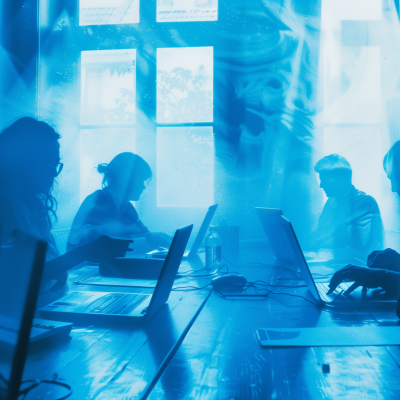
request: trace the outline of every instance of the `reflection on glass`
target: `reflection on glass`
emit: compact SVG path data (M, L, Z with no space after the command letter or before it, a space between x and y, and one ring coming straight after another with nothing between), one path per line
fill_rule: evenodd
M161 48L157 49L157 123L213 122L213 47L187 47L185 48Z
M157 22L179 22L202 21L216 21L218 18L218 0L157 0Z
M79 25L93 25L116 24L130 24L139 22L139 0L79 0Z
M135 122L136 60L136 49L124 50L84 51L81 54L81 124L86 125L111 124L130 124Z
M213 162L214 156L212 127L158 127L157 132L157 207L208 207L214 202L213 185Z
M85 129L81 130L80 139L80 201L82 202L88 195L101 188L102 184L102 176L98 173L97 169L98 164L104 163L108 163L118 154L124 152L135 152L135 130L132 128L119 128L117 129Z

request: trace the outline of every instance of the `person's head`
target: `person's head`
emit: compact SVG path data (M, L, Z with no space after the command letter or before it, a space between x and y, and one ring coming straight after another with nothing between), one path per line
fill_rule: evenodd
M400 180L399 182L400 174L400 141L397 141L390 149L385 156L383 162L383 166L386 173L391 183L392 192L397 192L400 196Z
M6 192L7 194L16 193L26 197L38 195L43 195L48 202L49 199L52 207L54 199L50 196L55 177L61 172L62 166L60 163L59 142L60 135L50 126L46 123L29 117L25 117L18 120L5 129L0 135L0 180L1 190Z
M109 164L99 164L97 168L99 172L104 175L103 180L103 186L107 186L128 201L138 201L145 188L145 184L152 176L152 172L150 167L146 161L138 155L127 152L116 155Z
M348 191L352 184L352 170L350 164L345 158L336 154L332 154L325 157L318 161L314 168L315 171L319 174L320 180L320 186L325 192L327 197L339 197Z

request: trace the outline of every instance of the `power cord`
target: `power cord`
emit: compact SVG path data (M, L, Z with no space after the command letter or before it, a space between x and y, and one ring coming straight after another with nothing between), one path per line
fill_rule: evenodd
M268 264L256 262L252 262L241 264L235 264L233 263L224 256L222 256L228 263L234 266L239 267L249 265L260 265L273 269L277 269L277 268L290 272L299 276L299 274L298 272L285 267ZM303 279L301 276L300 279Z
M28 383L32 383L31 385L26 388L19 391L19 396L23 396L22 400L24 400L31 390L32 390L42 384L51 384L62 387L68 390L69 392L68 394L64 396L57 399L55 400L64 400L68 398L73 392L72 387L68 384L57 381L58 375L54 374L56 378L52 380L28 380L21 382L21 386ZM1 373L0 375L0 380L7 386L8 386L9 382Z
M210 282L208 285L198 288L194 286L184 286L173 288L172 291L190 291L201 290L207 288L207 287L212 285L211 284Z

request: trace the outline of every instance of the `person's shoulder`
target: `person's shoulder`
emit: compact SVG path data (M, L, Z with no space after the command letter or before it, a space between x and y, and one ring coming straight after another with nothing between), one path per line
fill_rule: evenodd
M364 192L357 189L355 189L354 192L355 197L357 202L359 202L363 204L369 204L369 205L374 207L378 207L378 206L377 202L373 196L369 195Z
M87 204L102 204L107 202L108 200L108 198L106 194L103 190L97 190L91 194L87 196L82 204L86 203Z
M81 215L86 215L90 214L104 211L104 209L109 209L110 207L109 201L107 196L102 190L98 190L87 196L80 206L78 213Z

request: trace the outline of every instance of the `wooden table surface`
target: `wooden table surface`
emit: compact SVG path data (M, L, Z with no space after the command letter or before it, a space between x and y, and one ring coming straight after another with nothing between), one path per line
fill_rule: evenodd
M60 380L72 386L74 392L70 399L138 399L146 397L153 399L323 399L352 398L400 399L400 349L396 346L342 347L273 349L261 348L254 333L257 328L357 326L376 325L399 325L393 307L331 310L320 309L301 298L280 294L270 295L268 299L225 299L206 289L191 292L172 292L168 304L144 325L129 324L74 326L69 340L44 343L31 349L24 378L49 379L56 373ZM261 280L274 284L302 287L292 288L274 288L273 292L300 295L313 301L301 280L285 280L293 276L271 266L272 255L263 249L242 251L241 260L235 260L236 266L229 263L221 270L238 271L250 281ZM27 398L56 398L66 392L47 387L31 393ZM151 289L130 290L119 288L76 286L69 284L75 290L110 290L151 292ZM91 273L84 269L75 271L70 277L71 283ZM193 279L191 284L201 287L210 283L210 276ZM178 280L175 286L188 286L188 280ZM207 275L210 271L205 270L194 275ZM191 268L198 269L202 263L196 262ZM329 372L323 371L323 365L329 366Z
M150 394L149 399L323 399L362 399L400 399L400 350L398 346L346 347L272 349L260 347L255 334L256 328L265 327L275 328L351 326L381 325L398 326L398 321L393 306L383 308L343 309L335 311L318 308L302 299L285 295L274 295L267 299L225 299L213 292L159 381ZM277 283L276 277L284 275L283 271L260 265L249 264L237 267L231 265L229 269L240 272L250 281L261 280ZM261 251L249 250L242 253L241 259L237 264L253 261L268 263L268 255ZM302 295L311 300L306 287L294 288L275 288L274 292ZM280 285L303 285L304 281L281 280ZM329 365L329 372L323 372L322 364Z
M69 338L55 340L34 344L30 348L23 379L51 379L56 376L60 382L68 383L74 391L70 399L130 399L143 398L157 381L211 293L209 289L189 292L173 291L166 305L147 321L134 321L95 323L75 324ZM76 286L73 282L96 273L96 269L92 267L70 272L68 288L72 290L117 291L132 293L151 293L153 289L121 288L100 286ZM60 389L51 385L42 385L30 392L26 399L59 398L66 394L66 389ZM177 286L183 285L182 280L178 280ZM54 299L62 294L55 293ZM161 378L160 385L165 381Z

